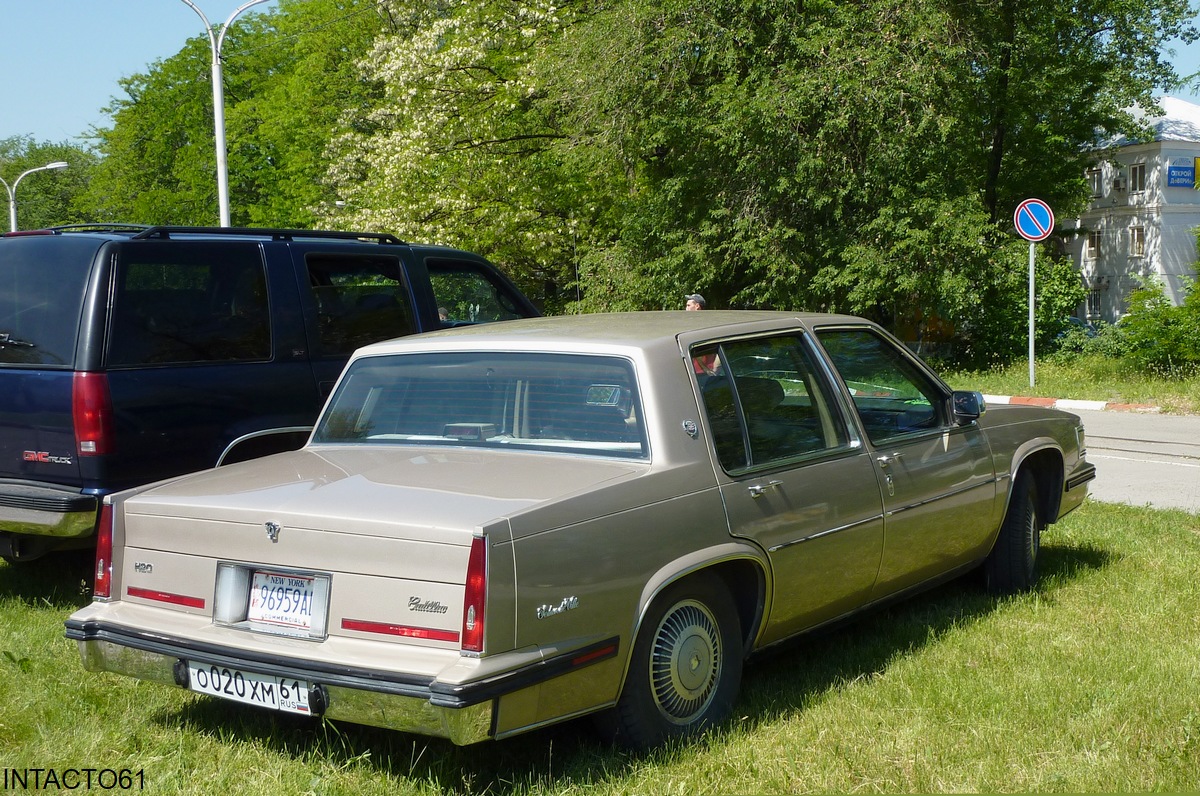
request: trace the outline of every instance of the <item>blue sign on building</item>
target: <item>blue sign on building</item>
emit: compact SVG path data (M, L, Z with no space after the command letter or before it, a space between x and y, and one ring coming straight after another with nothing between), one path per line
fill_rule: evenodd
M1172 164L1168 166L1168 176L1167 183L1168 187L1177 187L1194 188L1196 171L1195 164Z

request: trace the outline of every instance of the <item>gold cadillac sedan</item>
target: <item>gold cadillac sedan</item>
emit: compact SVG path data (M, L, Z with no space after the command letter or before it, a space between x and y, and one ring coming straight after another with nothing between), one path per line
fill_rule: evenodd
M954 391L874 323L847 316L766 312L683 311L542 318L442 331L359 349L346 368L304 449L219 468L117 494L104 502L93 601L66 622L87 670L115 672L262 707L443 737L459 744L502 738L588 713L614 742L641 749L702 731L730 716L746 657L800 634L976 569L996 593L1027 589L1035 581L1041 530L1082 503L1095 470L1085 459L1083 428L1077 416L1043 408L1004 406L985 411L980 393Z

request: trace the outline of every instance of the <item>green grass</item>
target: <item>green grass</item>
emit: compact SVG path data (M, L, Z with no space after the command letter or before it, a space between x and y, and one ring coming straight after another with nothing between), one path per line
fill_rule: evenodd
M1069 364L1045 360L1035 362L1033 389L1029 385L1029 370L1027 360L1001 369L979 372L942 372L943 377L954 389L971 389L994 395L1011 395L1108 401L1118 403L1149 404L1171 413L1200 414L1200 376L1175 379L1151 376L1131 370L1122 360L1097 356L1081 357Z
M13 567L0 564L0 768L73 767L143 769L146 793L345 794L493 793L542 794L879 792L1190 791L1200 790L1200 577L1200 516L1089 503L1044 535L1042 581L1035 592L998 601L967 578L772 654L748 667L733 723L701 741L638 758L609 748L595 739L582 721L500 742L461 748L439 741L350 725L309 723L110 675L83 672L73 643L62 637L65 616L85 602L86 558L56 559Z

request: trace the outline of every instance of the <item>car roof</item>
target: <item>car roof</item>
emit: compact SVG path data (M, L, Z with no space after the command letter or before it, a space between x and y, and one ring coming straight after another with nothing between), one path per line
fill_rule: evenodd
M670 341L673 346L676 336L705 332L704 337L723 337L768 330L773 327L785 328L810 327L815 324L838 323L864 323L863 319L845 315L754 310L720 310L684 311L680 310L549 316L460 327L377 343L360 350L362 356L439 349L501 348L559 350L594 350L606 346L614 348L647 348Z

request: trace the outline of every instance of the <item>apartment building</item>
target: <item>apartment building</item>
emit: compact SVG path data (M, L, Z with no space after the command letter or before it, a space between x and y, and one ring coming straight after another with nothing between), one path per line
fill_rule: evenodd
M1165 113L1151 121L1155 134L1151 143L1136 143L1120 138L1087 172L1093 196L1087 211L1077 219L1063 223L1066 229L1074 228L1078 234L1066 244L1090 292L1078 315L1091 321L1116 322L1127 309L1128 299L1139 278L1158 277L1174 304L1183 301L1186 284L1197 276L1197 230L1200 226L1200 105L1167 96L1160 101Z

